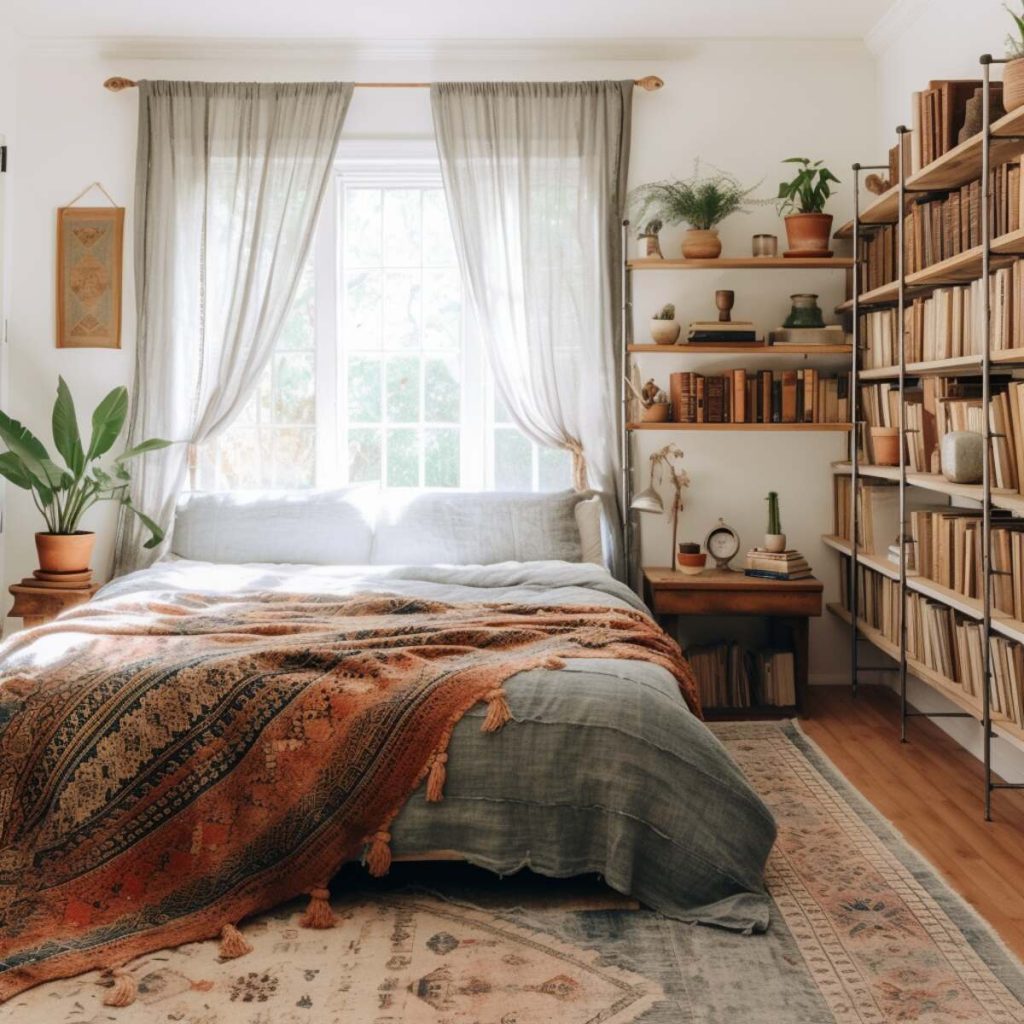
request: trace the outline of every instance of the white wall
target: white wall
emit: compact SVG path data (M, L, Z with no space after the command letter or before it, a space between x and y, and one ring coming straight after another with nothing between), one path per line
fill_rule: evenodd
M883 161L888 148L895 143L895 126L910 123L911 92L927 87L929 80L951 78L981 78L978 56L988 53L998 58L1004 55L1004 43L1011 21L999 0L917 0L897 3L869 38L877 63L877 96L876 151L861 162ZM1024 781L1024 751L1002 739L993 741L995 769L1013 781ZM937 719L938 724L974 753L981 757L981 729L975 722ZM908 689L911 701L923 711L955 711L954 706L918 680L910 678ZM993 65L993 78L1001 78L999 65Z
M712 42L689 46L655 60L591 60L551 51L518 61L455 59L385 61L268 58L266 53L236 59L222 52L204 59L132 59L129 53L98 55L81 49L25 50L17 70L21 87L17 163L25 169L13 223L18 257L12 264L11 414L45 430L58 372L70 382L83 420L102 394L117 383L131 384L134 336L131 203L137 107L135 91L112 95L101 87L106 76L221 80L351 78L367 80L621 78L656 72L667 82L660 94L637 93L634 103L632 182L689 173L697 155L751 183L764 179L760 195L773 195L784 156L807 155L826 159L845 182L832 208L838 221L848 217L852 206L845 169L869 147L875 119L861 98L872 89L872 63L862 44L847 42ZM681 435L693 481L681 532L700 540L721 515L752 545L764 530L764 496L770 488L781 492L785 527L793 544L805 551L834 594L835 561L817 540L832 518L828 462L843 455L841 435L741 433ZM53 342L54 210L95 179L129 209L126 225L124 339L122 351L55 349ZM763 330L782 323L792 291L816 290L827 311L841 295L842 273L727 274L716 273L637 276L638 340L642 340L648 310L675 300L682 320L711 314L715 287L737 290L736 316L753 316ZM356 93L345 129L345 138L428 137L432 134L428 96L424 90L363 90ZM27 574L36 562L31 539L38 522L28 498L20 492L9 494L6 584ZM748 254L753 231L784 232L772 205L726 222L722 234L726 254ZM814 623L813 671L824 679L834 670L829 652L840 631L828 618ZM94 568L102 575L109 569L113 526L112 509L98 508L85 525L99 532ZM667 524L645 521L648 564L667 563ZM668 371L684 364L665 358L642 368L667 385ZM678 248L679 231L665 232L666 253ZM640 452L641 474L651 445L644 440Z

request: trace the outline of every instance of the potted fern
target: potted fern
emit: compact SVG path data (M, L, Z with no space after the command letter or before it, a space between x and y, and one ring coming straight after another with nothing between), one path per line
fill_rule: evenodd
M839 183L839 179L819 161L802 158L787 158L783 162L800 166L798 172L790 181L780 183L777 198L780 213L785 215L785 223L790 250L784 255L794 257L831 257L829 242L833 216L822 211L831 194L830 183Z
M172 442L158 439L146 440L121 453L104 469L98 463L113 447L124 426L128 410L127 388L116 387L101 401L92 414L92 429L88 447L83 447L72 396L64 378L59 378L52 418L53 444L65 464L62 468L52 460L44 444L27 428L0 410L0 439L8 450L0 454L0 474L11 483L29 492L47 527L35 535L40 569L51 574L88 571L96 534L79 529L83 515L99 501L116 501L135 514L151 534L144 547L153 548L163 540L162 528L133 505L127 492L131 478L125 462L149 452L166 447Z
M711 175L702 175L697 160L693 176L686 180L663 180L639 186L631 193L631 201L641 220L651 212L667 224L685 223L689 226L683 237L682 253L685 258L718 258L722 248L716 227L729 216L755 203L749 197L756 187L744 188L732 175L716 170Z
M1004 66L1002 99L1005 110L1010 111L1024 105L1024 17L1013 12L1007 4L1003 6L1014 21L1014 30L1006 37L1008 63Z

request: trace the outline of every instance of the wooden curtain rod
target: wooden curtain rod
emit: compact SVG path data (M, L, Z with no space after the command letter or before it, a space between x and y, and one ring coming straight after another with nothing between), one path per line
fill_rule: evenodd
M355 88L382 88L386 89L403 88L429 88L432 83L426 82L354 82ZM119 92L126 89L136 87L137 82L124 77L114 76L105 80L104 86L108 91ZM664 81L656 75L649 75L634 80L635 85L649 92L657 91L663 87Z

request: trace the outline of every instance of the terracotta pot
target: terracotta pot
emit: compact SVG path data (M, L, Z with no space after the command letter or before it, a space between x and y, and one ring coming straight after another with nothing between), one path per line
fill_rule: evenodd
M1024 58L1018 58L1007 63L1003 70L1003 79L1002 100L1004 108L1008 112L1024 105Z
M764 548L767 552L774 553L783 553L786 549L787 538L785 534L766 534L764 536Z
M785 217L785 223L789 245L789 254L797 255L804 254L809 256L830 253L829 244L833 219L832 214L810 213L797 213Z
M641 420L644 422L668 422L670 418L671 403L664 402L659 402L646 407L641 407Z
M898 428L884 427L872 427L870 431L875 465L888 466L895 466L899 464L899 433Z
M678 552L677 557L678 567L681 572L688 575L699 575L704 569L706 562L706 553L688 553Z
M80 572L88 570L95 541L95 533L80 531L73 534L64 535L39 532L35 534L35 539L40 570L51 573Z
M690 228L684 234L682 244L682 253L684 258L691 259L710 259L720 257L722 246L716 229L709 230Z
M670 320L652 319L650 322L650 331L653 341L657 344L673 345L677 341L681 330L681 326L676 320Z

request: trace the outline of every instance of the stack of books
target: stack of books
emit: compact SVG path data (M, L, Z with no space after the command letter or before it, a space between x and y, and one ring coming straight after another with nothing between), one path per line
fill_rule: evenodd
M805 580L810 577L811 567L804 556L793 548L776 553L758 548L754 548L746 553L746 574L768 580Z
M756 547L747 553L745 575L753 577L780 580L795 580L809 578L812 574L809 564L804 556L794 549L775 554Z
M687 334L687 343L720 343L724 342L737 343L753 343L757 341L756 333L753 322L745 321L710 321L706 322L696 321L690 324Z
M759 651L755 656L755 673L758 678L762 704L770 706L787 707L796 705L795 666L794 654L789 651L769 651Z
M770 344L775 345L795 344L808 345L839 345L846 344L849 340L844 329L841 325L827 325L822 327L810 328L779 328L770 332L769 337Z
M702 706L706 709L721 708L748 708L756 706L771 706L788 707L796 705L795 663L792 651L776 650L747 651L739 643L723 641L714 644L688 647L684 653L694 673Z

